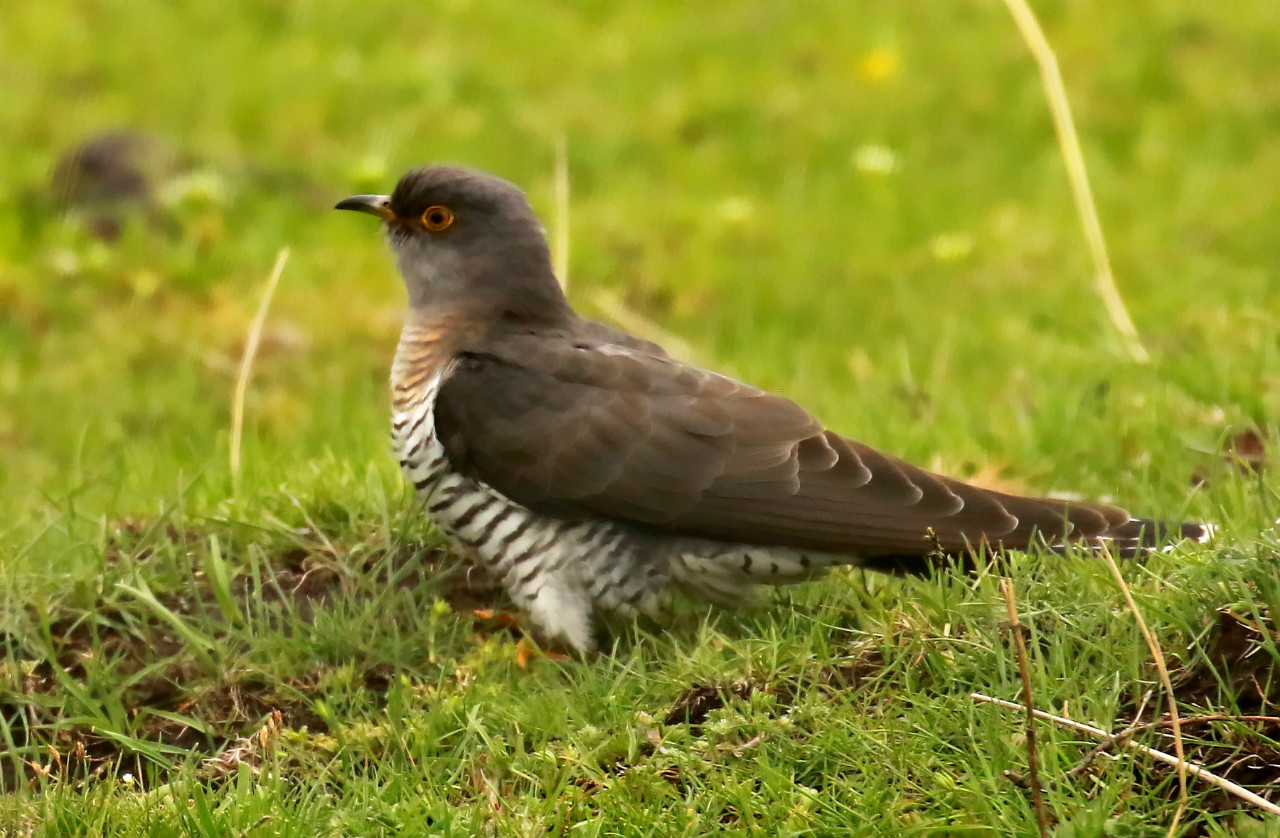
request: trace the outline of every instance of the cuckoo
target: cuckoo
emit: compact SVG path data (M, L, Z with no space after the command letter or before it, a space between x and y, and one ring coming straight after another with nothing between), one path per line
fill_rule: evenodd
M789 584L814 578L835 565L859 565L892 572L920 572L942 556L966 560L1010 550L1109 550L1135 556L1175 539L1207 540L1210 527L1192 523L1167 525L1134 516L1111 504L1010 495L928 472L833 431L789 399L681 362L654 344L581 317L570 306L555 275L544 229L521 189L498 177L457 166L430 166L406 173L390 195L357 195L336 205L379 217L408 293L409 308L392 367L392 441L404 474L420 495L427 515L453 541L470 549L499 580L542 637L586 652L595 648L599 613L660 615L673 589L728 603L742 602L757 584Z

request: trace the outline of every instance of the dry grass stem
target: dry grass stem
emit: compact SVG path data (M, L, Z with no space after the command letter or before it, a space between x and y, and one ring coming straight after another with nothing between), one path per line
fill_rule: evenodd
M1040 834L1044 838L1049 835L1049 824L1044 802L1042 786L1039 776L1035 719L1030 672L1023 628L1018 617L1013 585L1008 579L1000 579L1000 589L1006 602L1010 632L1013 639L1023 692L1023 701L1026 708L1026 729L1025 736L1029 770L1028 784Z
M1175 752L1178 761L1177 766L1179 786L1179 806L1166 834L1172 837L1187 805L1186 763L1179 716L1176 704L1176 697L1163 653L1137 606L1118 566L1104 542L1101 552L1143 636L1155 662L1162 687L1166 691Z
M244 407L248 383L252 376L253 365L269 308L278 282L290 255L290 249L286 246L279 250L267 281L258 310L248 332L237 376L233 399L230 445L230 468L233 480L237 486L241 463L241 447L243 431Z
M1084 772L1094 760L1113 747L1139 733L1171 726L1171 720L1160 719L1147 722L1135 722L1122 730L1110 736L1101 742L1080 760L1078 764L1067 772L1067 776L1074 777ZM1256 722L1280 724L1280 717L1263 715L1208 714L1179 719L1181 728L1196 726L1217 722Z
M567 289L569 281L570 229L570 184L567 151L567 139L562 135L557 138L555 149L554 190L555 207L554 269L562 287Z
M1179 725L1183 728L1217 722L1251 722L1280 724L1280 716L1241 714L1206 714L1196 716L1181 718ZM1160 719L1132 726L1135 733L1150 729L1155 729L1172 726L1171 720Z
M1129 739L1138 730L1150 727L1150 723L1141 723L1140 720L1153 694L1152 690L1147 690L1143 695L1137 711L1134 716L1134 722L1124 729L1112 735L1100 743L1082 758L1064 775L1068 778L1073 778L1082 774L1100 757L1118 743Z
M1187 773L1219 788L1269 813L1280 815L1280 806L1233 782L1217 775L1195 763L1191 763L1159 750L1127 740L1125 746L1166 764L1174 766L1183 765ZM1102 739L1109 739L1112 735L1099 728L1039 710L1032 710L1036 717ZM978 702L994 704L1008 709L1022 711L1027 709L1017 703L974 692L970 697Z
M1026 0L1004 0L1038 65L1078 211L1095 269L1095 289L1101 299L1113 325L1121 337L1127 352L1134 361L1146 364L1150 359L1116 285L1102 229L1091 189L1083 156L1055 54Z

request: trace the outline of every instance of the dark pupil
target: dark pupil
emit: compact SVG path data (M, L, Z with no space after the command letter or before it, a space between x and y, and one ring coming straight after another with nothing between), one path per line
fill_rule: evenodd
M443 212L438 210L430 212L429 216L429 222L434 226L438 226L444 223L444 216Z

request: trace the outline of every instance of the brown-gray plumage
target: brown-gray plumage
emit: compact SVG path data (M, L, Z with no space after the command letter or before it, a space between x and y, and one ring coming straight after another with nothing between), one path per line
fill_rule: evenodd
M381 216L409 292L410 310L393 370L394 438L403 469L426 499L428 512L454 539L475 549L544 632L584 650L591 647L593 609L655 612L671 585L723 600L738 600L755 582L782 583L811 578L834 564L862 564L888 570L918 570L938 555L969 557L982 550L1108 546L1125 555L1140 553L1171 536L1204 540L1209 528L1195 523L1168 528L1110 505L1007 495L935 475L832 432L792 401L672 359L657 346L580 318L570 308L553 273L543 230L520 190L503 180L471 170L437 166L407 173L391 196L356 196L337 205Z

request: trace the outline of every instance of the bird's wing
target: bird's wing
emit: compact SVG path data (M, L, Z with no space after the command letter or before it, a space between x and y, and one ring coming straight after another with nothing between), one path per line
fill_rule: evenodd
M1051 542L1099 535L1130 519L1125 511L1108 506L1016 497L980 489L930 473L831 432L792 401L638 348L588 338L514 336L490 342L483 352L462 354L441 389L434 409L437 431L453 467L486 483L527 508L561 517L605 516L699 537L845 553L882 554L960 551L983 544L1014 548L1028 546L1037 536Z

